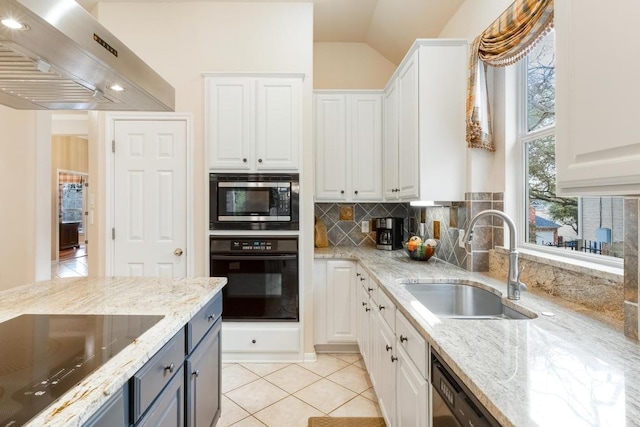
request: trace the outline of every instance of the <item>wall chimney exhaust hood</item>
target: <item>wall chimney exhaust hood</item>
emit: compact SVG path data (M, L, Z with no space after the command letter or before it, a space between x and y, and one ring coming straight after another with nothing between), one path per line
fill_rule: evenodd
M155 72L79 5L74 0L0 0L0 103L18 109L149 111L175 111L175 89Z

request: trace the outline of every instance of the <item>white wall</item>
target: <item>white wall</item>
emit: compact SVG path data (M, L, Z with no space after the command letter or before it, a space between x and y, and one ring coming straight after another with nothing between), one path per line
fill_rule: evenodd
M495 123L502 118L494 115L494 125L496 149L495 154L481 149L472 149L469 154L468 161L468 191L478 192L482 191L497 192L503 192L505 184L504 177L505 147L503 123ZM514 0L466 0L446 25L438 37L443 38L467 38L470 43L479 35L511 4ZM493 90L493 72L488 75L490 82L490 98L504 97L503 87L498 88L494 95Z
M309 190L302 192L301 210L303 239L300 243L302 262L304 291L307 298L303 301L306 319L313 319L312 304L313 207L312 110L313 70L313 7L311 3L202 2L114 3L99 3L96 13L99 21L176 88L176 111L193 114L194 152L195 163L193 172L195 223L195 275L205 275L208 270L207 259L208 208L205 204L205 187L208 183L205 161L203 106L204 101L202 72L229 72L271 72L304 73L303 124L303 171L301 175L301 185ZM100 157L90 159L90 168L100 168ZM102 192L96 202L104 202L104 182ZM306 321L306 328L312 328L311 321ZM92 172L92 180L101 175ZM308 345L312 345L312 340L305 340ZM306 331L312 337L312 330Z
M313 85L314 89L383 89L397 67L378 52L365 43L314 43L314 50L313 54L314 62L314 80Z

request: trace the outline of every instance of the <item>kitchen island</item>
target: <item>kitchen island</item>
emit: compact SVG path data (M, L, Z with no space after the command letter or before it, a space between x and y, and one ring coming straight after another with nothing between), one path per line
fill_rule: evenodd
M469 283L495 289L506 295L506 284L479 273L472 273L433 258L427 262L410 260L404 251L380 251L369 248L335 247L315 250L315 259L343 259L356 261L389 299L425 340L431 350L437 352L495 419L503 426L640 426L640 343L625 337L622 332L584 313L579 313L561 300L524 291L514 306L509 300L504 303L538 317L524 320L482 320L438 318L420 306L400 282L419 282L424 281Z
M127 277L93 278L82 277L44 281L10 289L0 293L0 323L24 314L143 315L156 315L164 317L113 357L33 418L27 425L68 426L81 426L108 401L111 396L121 391L123 387L159 350L175 336L213 299L219 294L226 283L226 278L187 278L175 279Z

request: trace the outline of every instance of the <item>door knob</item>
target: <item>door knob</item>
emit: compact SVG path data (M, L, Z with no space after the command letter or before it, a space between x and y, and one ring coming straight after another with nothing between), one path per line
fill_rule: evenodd
M174 255L179 256L181 256L183 254L183 250L180 248L178 248L174 250Z

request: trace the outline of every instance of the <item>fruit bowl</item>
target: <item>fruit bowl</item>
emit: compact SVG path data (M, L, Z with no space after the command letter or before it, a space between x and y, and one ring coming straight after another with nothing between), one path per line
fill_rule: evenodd
M410 244L404 241L403 246L406 251L411 259L415 260L426 261L430 259L435 253L435 247L425 242L423 242L416 244Z

